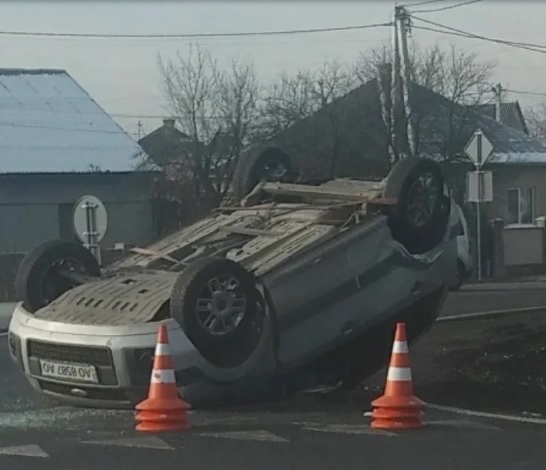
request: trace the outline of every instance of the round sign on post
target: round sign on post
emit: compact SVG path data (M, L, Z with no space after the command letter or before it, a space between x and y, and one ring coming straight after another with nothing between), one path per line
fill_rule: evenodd
M94 245L99 243L103 238L106 233L108 220L107 213L105 206L97 197L90 195L86 195L79 199L74 208L74 214L73 218L75 231L79 239L86 245Z

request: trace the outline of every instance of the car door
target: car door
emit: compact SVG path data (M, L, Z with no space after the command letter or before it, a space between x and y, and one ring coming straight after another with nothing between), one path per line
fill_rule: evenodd
M281 362L289 366L305 361L340 341L355 328L362 317L362 310L366 309L373 315L374 305L366 306L359 304L358 295L362 289L361 283L366 282L366 275L378 275L371 272L378 264L382 255L386 225L382 218L368 225L356 226L342 236L338 237L306 256L306 260L278 278L278 282L268 286L275 306L279 333L279 348L278 357Z

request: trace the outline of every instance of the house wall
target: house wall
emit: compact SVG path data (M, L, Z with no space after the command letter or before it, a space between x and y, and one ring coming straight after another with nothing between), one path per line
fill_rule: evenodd
M503 232L503 244L505 248L504 257L504 262L505 268L511 268L517 266L532 266L544 264L544 229L537 226L535 227L521 227L505 228Z
M546 217L540 217L535 225L519 225L505 226L499 218L494 223L494 255L492 276L497 278L529 276L546 273Z
M151 191L150 178L148 174L129 173L115 174L91 174L29 175L0 175L0 222L2 226L0 233L0 253L18 253L25 252L43 241L53 238L73 238L72 229L72 212L73 206L81 196L88 194L96 196L105 204L108 214L108 230L101 244L102 248L108 248L117 242L144 244L153 238Z
M534 212L534 218L541 216L546 215L546 166L508 166L504 165L489 168L493 173L493 184L494 198L493 202L487 204L487 214L489 219L498 218L505 220L507 219L507 199L506 195L509 188L519 187L524 191L530 188L534 188L535 197Z

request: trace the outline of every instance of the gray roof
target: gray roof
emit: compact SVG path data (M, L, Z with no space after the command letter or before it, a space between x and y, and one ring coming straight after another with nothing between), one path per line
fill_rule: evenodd
M518 101L513 102L507 102L501 103L500 112L500 122L508 126L519 130L527 134L528 134L528 129ZM493 103L488 103L484 104L480 104L472 106L473 109L479 113L489 117L495 120L496 114L496 105Z
M203 146L203 144L193 142L188 135L178 129L173 121L170 125L164 119L164 124L140 139L138 143L154 163L161 166L173 161L180 159L181 154L185 152L191 152L195 150L196 145Z
M381 177L388 171L387 136L382 120L378 81L374 79L360 86L326 106L295 123L269 140L264 147L275 147L294 158L299 169L311 178L320 179L329 175L334 161L337 176L352 176ZM419 145L418 154L441 160L446 153L446 143L452 138L451 147L460 160L465 161L464 149L475 130L480 127L495 148L489 162L497 164L525 164L546 165L546 147L537 139L474 111L470 107L454 104L447 98L424 87L412 84L414 115L418 121ZM251 151L263 151L259 146Z
M415 102L419 108L419 113L425 116L422 128L422 152L432 155L440 154L441 144L449 134L449 123L454 121L456 126L460 126L459 139L461 149L478 127L495 147L487 163L508 164L546 164L546 146L536 139L519 130L513 128L466 107L449 105L449 100L423 87L415 85L413 89ZM453 111L453 119L449 121L449 110Z
M495 120L482 115L480 118L480 127L484 133L494 145L494 150L488 161L490 163L517 164L546 164L546 146L536 139L516 129L503 125Z
M0 173L50 173L85 172L94 167L102 171L119 172L132 171L138 162L135 158L143 153L141 148L87 93L65 70L23 69L0 69Z

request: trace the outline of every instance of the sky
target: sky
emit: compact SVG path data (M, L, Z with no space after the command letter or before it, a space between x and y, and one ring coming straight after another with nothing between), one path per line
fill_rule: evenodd
M34 37L0 35L0 51L5 68L59 68L67 70L114 119L136 138L139 129L138 122L142 121L141 135L152 131L162 123L160 117L167 115L157 64L158 53L169 59L179 51L184 55L193 42L205 46L225 67L234 58L253 62L261 82L269 83L282 71L290 73L318 67L326 61L336 59L346 63L353 62L361 52L391 39L391 28L374 28L363 30L306 35L199 39L105 39ZM214 2L204 1L124 1L34 2L22 1L3 2L0 20L0 31L14 31L68 33L146 34L238 32L338 27L387 22L393 17L394 1L314 1L240 2L226 0ZM484 0L477 3L437 12L422 11L463 3L464 0L436 0L433 4L407 7L422 18L479 35L514 41L546 44L546 2ZM494 77L504 88L531 93L546 93L546 55L497 44L418 30L414 30L411 39L421 47L431 46L436 42L447 48L451 44L478 54L481 59L498 61ZM505 100L518 99L524 107L539 105L546 97L513 93L506 95ZM408 0L407 4L419 2Z

